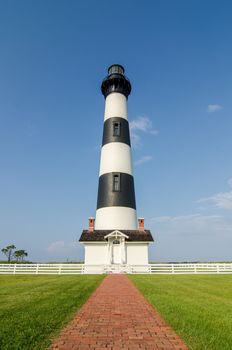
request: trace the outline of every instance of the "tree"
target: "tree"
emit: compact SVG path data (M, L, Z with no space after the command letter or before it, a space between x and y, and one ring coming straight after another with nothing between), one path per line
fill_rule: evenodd
M21 256L21 252L22 251L18 250L14 252L14 256L17 262L20 260Z
M13 245L13 244L6 247L1 250L3 254L7 256L8 263L9 261L10 263L13 253L13 251L17 248Z
M28 253L24 250L18 250L14 252L14 257L15 257L17 262L21 260L22 263L24 259L24 257L28 256Z

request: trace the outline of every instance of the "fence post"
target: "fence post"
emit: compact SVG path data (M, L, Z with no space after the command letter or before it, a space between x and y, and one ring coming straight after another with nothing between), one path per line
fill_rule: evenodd
M38 274L39 270L39 264L37 264L36 269L36 274Z
M61 269L62 265L60 263L59 268L58 274L61 274Z
M13 274L16 274L16 266L18 265L14 264Z
M197 267L195 263L194 268L194 272L196 275L197 271Z
M220 273L219 268L219 264L217 264L217 273Z
M172 274L176 273L175 272L174 269L174 265L172 264L171 268L172 266Z

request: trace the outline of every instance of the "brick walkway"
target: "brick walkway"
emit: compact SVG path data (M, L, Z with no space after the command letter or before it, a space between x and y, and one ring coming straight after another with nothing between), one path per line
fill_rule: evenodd
M76 315L73 320L62 332L58 339L51 345L50 350L60 349L61 350L94 350L122 350L120 349L135 350L141 349L148 350L153 350L157 349L161 350L187 350L186 346L170 327L166 324L153 308L149 305L141 294L125 275L108 275L82 308Z

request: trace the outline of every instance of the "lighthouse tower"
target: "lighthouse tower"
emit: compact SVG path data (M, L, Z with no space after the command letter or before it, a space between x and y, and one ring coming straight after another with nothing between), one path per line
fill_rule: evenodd
M131 91L131 84L124 74L124 68L120 65L112 65L108 70L108 76L102 81L101 90L105 98L105 105L104 122L100 166L98 194L96 217L95 229L99 230L106 229L119 229L136 230L138 226L137 221L134 182L132 167L131 147L127 108L127 99Z
M143 217L137 221L135 193L132 162L130 136L128 119L127 104L127 99L131 92L131 85L129 80L124 74L124 68L118 64L114 64L108 68L108 75L103 81L101 87L102 94L105 98L105 107L103 133L100 164L96 218L89 218L89 229L83 231L79 241L85 245L85 264L95 265L100 264L148 264L148 244L154 240L149 230L145 230Z

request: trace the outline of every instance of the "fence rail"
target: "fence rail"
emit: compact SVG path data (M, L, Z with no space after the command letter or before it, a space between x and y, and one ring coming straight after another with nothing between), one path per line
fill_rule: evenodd
M96 265L74 264L0 264L0 274L10 274L17 275L24 274L32 275L30 274L41 275L55 275L60 274L64 275L87 274L105 274L116 273L139 274L232 274L232 263L172 263L174 264L166 263L157 264L137 265L128 265L124 264L114 265Z

